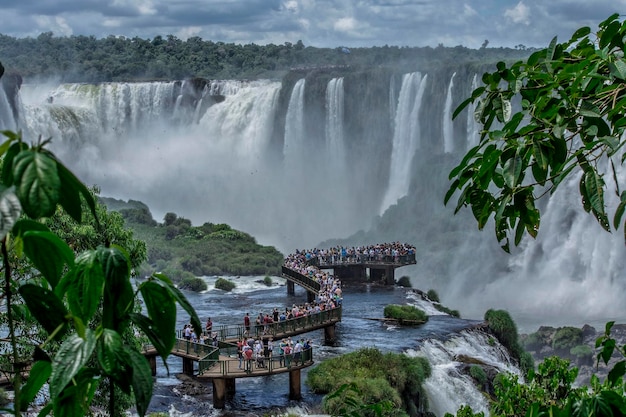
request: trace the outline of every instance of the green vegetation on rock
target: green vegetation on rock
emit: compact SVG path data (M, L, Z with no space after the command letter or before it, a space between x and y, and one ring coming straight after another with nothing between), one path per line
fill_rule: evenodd
M236 284L232 281L221 277L216 280L215 284L215 288L218 289L229 292L233 290L236 286Z
M397 320L398 324L403 325L412 325L425 323L428 319L428 315L423 311L411 305L401 305L391 304L384 307L384 318Z
M430 376L431 369L427 359L420 357L412 358L402 354L388 353L384 354L375 348L366 348L334 358L325 361L308 372L307 383L314 392L325 394L333 392L346 384L355 386L357 390L345 390L342 395L325 397L323 404L323 411L332 415L338 415L345 403L347 395L356 396L358 401L362 404L370 404L386 401L392 402L392 408L383 414L387 416L396 416L417 415L417 411L427 409L427 399L421 384Z
M258 245L254 238L246 233L233 229L229 225L208 223L196 227L192 225L190 220L180 217L174 213L166 213L161 224L157 223L153 218L148 207L143 203L131 200L127 203L109 198L100 199L111 210L119 211L125 221L126 226L133 230L135 237L144 241L147 247L148 259L141 269L141 275L149 275L154 272L164 272L182 288L198 291L205 290L204 281L193 277L223 275L280 275L284 257L275 247Z

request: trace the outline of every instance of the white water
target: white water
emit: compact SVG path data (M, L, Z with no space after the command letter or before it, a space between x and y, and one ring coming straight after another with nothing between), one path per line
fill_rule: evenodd
M454 86L454 79L456 75L456 72L452 74L448 87L442 121L443 125L443 135L444 153L450 153L454 152L455 148L454 143L454 135L451 114L452 116L452 107L453 103L452 98L452 93Z
M389 206L408 193L411 177L411 167L415 152L419 148L420 134L419 114L426 84L427 75L422 76L418 71L404 75L396 109L390 169L389 184L381 205L380 214L384 213Z
M476 102L468 106L467 117L467 148L468 150L472 148L478 144L480 139L480 127L479 123L475 120L475 111L477 106ZM472 79L471 87L472 93L478 86L478 76L479 75L475 74Z
M344 141L343 127L344 123L344 99L343 78L333 78L328 83L326 93L326 143L329 160L330 170L336 178L329 178L330 181L345 181L345 175L346 153Z
M469 405L474 413L483 412L489 416L489 405L485 397L478 389L470 376L459 371L462 364L458 359L462 355L476 360L481 363L493 366L501 372L509 372L519 375L520 371L511 361L505 349L491 336L475 330L465 330L447 340L431 339L422 342L419 349L406 351L408 356L419 356L427 358L432 367L431 376L425 381L424 388L428 397L431 411L437 416L442 417L446 412L455 415L461 405Z

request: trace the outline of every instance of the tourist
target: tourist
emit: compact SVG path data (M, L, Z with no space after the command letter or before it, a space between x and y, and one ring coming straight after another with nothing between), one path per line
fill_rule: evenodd
M301 340L297 340L296 343L293 348L293 354L294 364L297 366L302 363L302 353L303 345Z
M243 348L245 343L244 339L241 339L237 341L237 355L239 360L239 364L238 368L241 369L242 369L243 354Z
M250 335L250 320L249 313L246 313L244 317L244 321L245 333L246 336Z
M207 336L208 335L210 335L212 331L212 326L213 324L210 317L207 320L205 328Z

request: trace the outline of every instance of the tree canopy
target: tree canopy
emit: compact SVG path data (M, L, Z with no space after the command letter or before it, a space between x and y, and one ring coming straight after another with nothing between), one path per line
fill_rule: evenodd
M455 212L466 206L470 206L481 230L492 216L495 222L495 234L503 249L509 252L511 236L517 246L525 234L536 237L541 217L537 202L544 195L554 193L565 179L580 174L579 186L582 207L596 218L601 227L608 231L620 229L626 204L626 193L622 191L618 173L626 155L623 149L626 123L626 62L624 58L624 38L626 34L626 23L619 21L619 14L614 14L600 24L595 34L589 27L579 28L567 42L559 43L555 37L547 48L536 51L525 60L509 65L499 61L495 71L484 73L481 85L454 112L453 118L472 103L476 103L474 118L483 125L479 144L468 152L460 163L450 174L451 186L445 197L445 204L460 190ZM619 202L610 217L605 199L608 178L612 179Z

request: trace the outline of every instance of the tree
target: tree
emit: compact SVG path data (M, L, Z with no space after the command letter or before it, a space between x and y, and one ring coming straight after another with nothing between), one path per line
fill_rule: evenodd
M479 144L468 152L460 163L450 174L451 186L445 197L446 205L456 192L460 191L455 212L466 206L470 206L481 230L493 215L496 237L505 251L510 251L510 237L517 246L525 233L535 238L540 225L540 210L535 203L544 195L554 193L565 178L580 174L579 186L584 210L593 214L602 228L608 231L620 228L626 204L626 192L622 192L616 172L626 157L624 131L626 127L626 62L624 58L624 41L626 26L615 13L600 24L594 35L588 27L578 29L568 42L558 43L555 37L547 48L536 51L525 61L516 62L509 67L503 62L498 63L494 72L486 72L482 78L484 85L476 89L454 112L454 118L471 103L477 103L474 118L483 125ZM607 176L613 177L619 202L613 214L612 225L606 210L605 193ZM519 110L513 111L513 100L519 100Z
M94 196L47 148L47 139L27 146L19 134L3 131L7 139L0 147L0 156L4 158L0 175L0 250L2 261L0 297L5 301L12 370L12 382L15 392L13 409L0 409L19 416L31 404L46 382L51 400L39 415L80 416L90 413L89 407L102 380L109 386L109 414L116 410L115 388L132 395L139 415L144 416L152 395L152 382L150 366L135 344L124 338L131 326L139 328L156 348L164 363L175 342L176 301L189 313L196 332L202 331L199 318L182 293L163 274L154 274L134 290L131 284L131 257L125 249L113 243L104 234L105 244L82 251L76 256L71 247L45 224L44 220L54 215L59 206L76 222L85 225L83 217L88 212L92 216L96 231L102 231ZM16 324L18 315L33 317L45 330L47 338L34 347L32 357L24 356L30 341L16 337ZM80 245L97 244L97 233L85 233L85 239L79 239ZM140 293L147 313L137 312L135 301ZM27 383L22 385L22 374L28 367L29 377ZM135 246L137 261L141 258L141 248ZM22 268L23 274L15 274L15 266Z

